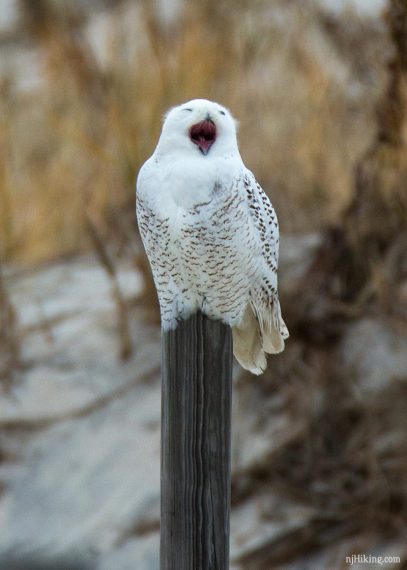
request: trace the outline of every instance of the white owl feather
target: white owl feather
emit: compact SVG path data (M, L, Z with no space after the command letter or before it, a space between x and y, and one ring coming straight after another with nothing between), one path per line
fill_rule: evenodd
M284 341L289 335L281 314L277 285L279 234L277 217L269 199L255 179L254 175L244 166L237 146L236 123L227 109L217 103L198 98L171 109L165 119L161 135L155 151L140 170L137 182L137 215L140 232L152 270L160 304L162 326L164 330L175 328L179 320L187 318L198 310L215 319L220 319L232 327L235 356L242 366L255 374L260 374L267 366L266 353L278 353L284 349Z

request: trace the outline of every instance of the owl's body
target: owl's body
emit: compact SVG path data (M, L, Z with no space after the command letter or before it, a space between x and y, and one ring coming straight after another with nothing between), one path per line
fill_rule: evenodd
M277 290L277 274L279 235L277 218L269 199L257 183L252 173L244 166L237 147L235 123L225 109L217 104L204 100L195 100L172 110L165 121L162 135L154 153L141 169L137 184L137 212L139 228L152 269L159 299L163 330L175 328L178 320L186 318L198 310L215 319L221 319L232 327L235 356L242 366L259 375L267 366L265 354L280 352L288 335L281 313ZM189 133L195 134L194 125L201 126L197 136L192 140Z

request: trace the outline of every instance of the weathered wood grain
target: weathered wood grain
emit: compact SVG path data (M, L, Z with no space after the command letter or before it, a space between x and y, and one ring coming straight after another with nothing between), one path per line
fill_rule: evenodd
M161 570L227 570L229 566L230 461L232 374L232 337L230 328L199 313L180 323L176 330L164 333L162 340L162 430L161 457Z

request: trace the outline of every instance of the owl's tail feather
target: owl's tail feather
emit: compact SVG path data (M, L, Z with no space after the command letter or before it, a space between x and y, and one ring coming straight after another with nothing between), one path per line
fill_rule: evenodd
M232 328L233 338L233 344L234 356L244 369L248 370L254 374L259 375L267 368L267 362L264 350L263 352L261 335L258 321L249 303L246 307L243 317L239 325Z
M257 375L263 373L267 366L266 353L275 354L284 351L284 341L288 338L289 333L281 314L281 309L278 299L274 299L271 313L267 319L263 319L255 308L249 303L246 307L242 320L238 326L232 327L233 337L234 355L242 367Z
M263 327L261 326L263 341L263 347L264 351L270 354L276 354L282 352L285 346L285 341L289 336L288 330L282 317L280 304L278 298L275 298L272 305L271 318L267 320Z

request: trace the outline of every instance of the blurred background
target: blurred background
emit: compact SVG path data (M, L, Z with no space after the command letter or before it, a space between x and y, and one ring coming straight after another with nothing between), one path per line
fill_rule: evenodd
M197 97L218 100L238 118L241 155L277 208L282 233L280 283L283 311L292 336L284 353L270 359L268 372L257 378L235 367L231 560L233 570L310 570L347 568L346 556L365 554L383 558L369 567L407 568L407 160L406 148L407 70L407 0L106 0L0 0L0 568L131 570L158 570L159 531L160 335L156 296L135 221L135 176L156 145L163 114L170 106Z

